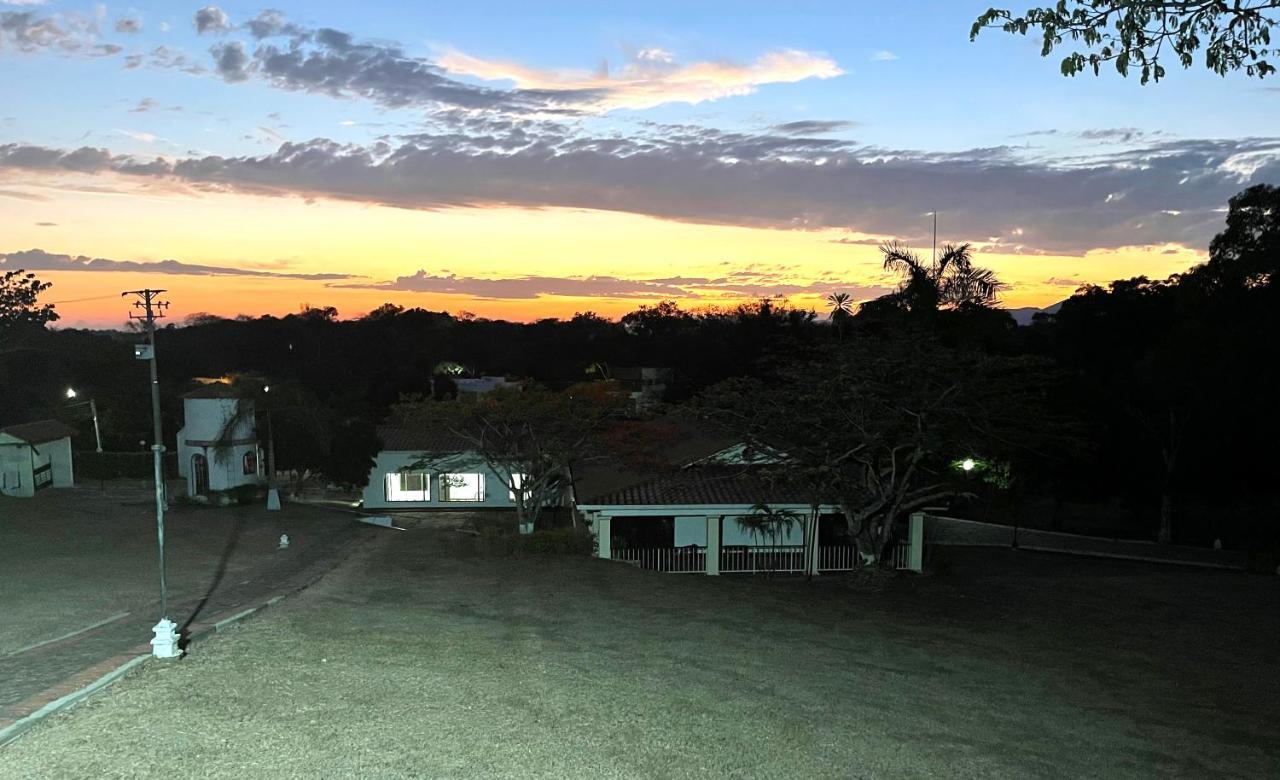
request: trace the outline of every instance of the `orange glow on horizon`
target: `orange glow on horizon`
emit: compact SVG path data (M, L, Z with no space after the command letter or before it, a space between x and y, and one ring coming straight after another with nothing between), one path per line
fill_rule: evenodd
M37 270L38 276L55 284L44 299L58 304L61 326L119 327L128 311L118 292L145 286L167 288L173 322L198 312L227 316L292 313L304 304L336 306L343 318L360 316L384 303L521 321L570 316L583 310L615 318L643 304L669 298L688 308L737 305L784 285L806 288L785 296L792 305L825 311L825 295L846 290L859 300L874 296L859 289L891 287L874 245L834 243L847 231L770 229L678 222L616 212L567 209L473 208L419 211L352 202L234 194L62 188L24 182L20 185L36 199L7 201L0 215L0 254L38 248L46 252L146 262L173 259L179 262L283 273L345 273L358 275L357 284L379 284L423 270L430 275L477 279L617 277L626 280L709 278L710 284L678 283L688 294L584 297L551 295L526 298L488 298L474 295L338 287L326 282L269 277ZM1202 259L1198 253L1180 248L1158 247L1087 253L1084 257L979 254L976 259L1011 285L1001 303L1008 308L1048 305L1069 296L1077 286L1143 274L1157 278L1184 270ZM746 293L726 292L723 279L736 273L734 281L754 284Z

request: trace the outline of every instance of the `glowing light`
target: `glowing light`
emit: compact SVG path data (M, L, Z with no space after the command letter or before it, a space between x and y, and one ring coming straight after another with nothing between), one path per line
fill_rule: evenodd
M967 458L962 461L961 466L962 469L967 472L971 471L976 467L976 462L971 458Z
M66 398L73 399L77 396L77 392L72 388L68 387L65 393Z

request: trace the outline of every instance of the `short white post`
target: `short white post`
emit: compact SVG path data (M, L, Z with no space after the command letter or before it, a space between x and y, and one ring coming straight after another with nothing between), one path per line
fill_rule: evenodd
M154 636L150 643L153 649L151 654L157 658L166 659L180 657L182 652L179 646L179 638L176 624L167 618L163 618L160 622L153 627Z
M280 511L281 507L281 503L278 490L274 487L270 487L267 492L267 511Z
M914 512L909 517L908 537L909 541L908 569L919 574L923 571L924 523L924 512Z
M720 575L721 523L722 518L718 516L706 516L707 525L706 542L706 575L716 576Z
M596 556L603 559L611 559L612 555L611 544L611 517L606 515L597 515L594 519L593 524L596 537Z

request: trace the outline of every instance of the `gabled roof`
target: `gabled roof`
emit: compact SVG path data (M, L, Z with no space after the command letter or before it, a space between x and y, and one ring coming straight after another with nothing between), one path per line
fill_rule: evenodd
M187 399L237 399L245 397L240 391L228 384L217 382L204 385L181 396Z
M0 428L0 433L32 445L50 442L74 435L76 430L59 421L50 419L21 424Z
M807 504L810 498L797 486L775 478L763 469L749 466L707 465L695 465L657 476L611 492L579 498L579 506L657 506L787 504Z
M387 425L378 427L377 432L385 451L403 451L419 453L432 453L439 454L469 451L472 447L462 438L440 429L423 426L409 426Z

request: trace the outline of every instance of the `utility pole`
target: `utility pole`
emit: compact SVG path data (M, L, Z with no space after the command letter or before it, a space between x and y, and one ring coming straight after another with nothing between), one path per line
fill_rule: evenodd
M936 252L937 234L937 211L932 211L933 223L932 244L931 259L933 267L936 268L937 264Z
M149 360L153 424L153 441L155 490L160 596L160 620L153 629L152 654L158 658L173 658L182 655L178 644L177 625L168 618L165 557L164 516L166 505L163 469L163 446L155 339L156 333L155 320L165 316L164 311L169 306L169 302L159 300L159 296L164 290L143 289L121 293L122 297L132 295L138 299L133 302L134 311L129 312L129 318L144 321L147 343L135 347L135 358Z

